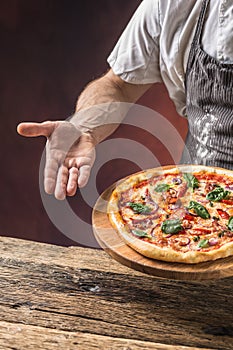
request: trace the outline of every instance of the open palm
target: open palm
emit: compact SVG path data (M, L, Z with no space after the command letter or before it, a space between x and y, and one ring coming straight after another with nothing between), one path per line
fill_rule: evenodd
M77 187L81 187L85 186L88 180L93 163L95 159L95 151L94 142L90 134L85 133L83 135L74 125L66 121L58 121L52 122L48 121L43 123L23 123L19 124L17 129L20 134L27 137L43 136L47 137L46 150L46 162L44 172L44 183L45 191L49 194L54 194L57 199L64 199L66 195L71 196L76 193Z

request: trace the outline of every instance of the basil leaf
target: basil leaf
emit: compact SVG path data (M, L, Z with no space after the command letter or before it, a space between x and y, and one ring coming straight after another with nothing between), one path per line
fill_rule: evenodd
M227 197L230 193L229 191L225 191L222 187L219 186L217 187L206 195L206 199L212 201L216 202L221 200Z
M139 230L132 230L132 233L138 237L144 238L145 237L150 238L146 232Z
M130 202L126 204L136 213L141 214L147 214L151 212L151 208L148 206L144 205L141 203Z
M188 187L193 189L194 191L194 189L199 187L199 182L197 178L193 175L190 173L183 173L183 176L188 185Z
M195 213L199 216L204 219L209 219L210 217L210 215L207 209L203 206L197 202L193 201L190 201L188 208L189 209L194 209Z
M198 247L201 248L205 248L209 246L209 242L208 239L203 239L198 243Z
M171 188L171 186L167 184L158 184L154 189L155 192L164 192Z
M228 221L228 222L227 226L230 231L233 231L233 216L231 216Z
M166 234L171 234L176 233L182 230L183 230L183 228L179 219L173 219L169 220L165 220L162 224L161 227L162 232Z

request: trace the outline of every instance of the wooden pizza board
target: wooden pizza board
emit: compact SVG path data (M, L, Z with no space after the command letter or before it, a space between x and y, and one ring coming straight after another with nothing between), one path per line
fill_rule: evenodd
M100 245L109 255L122 264L139 271L150 275L170 279L198 281L223 278L233 276L233 256L226 258L218 259L214 261L206 262L195 264L172 263L151 259L143 256L124 243L124 242L111 225L107 213L107 204L115 185L115 183L104 191L97 201L93 209L92 220L94 235Z

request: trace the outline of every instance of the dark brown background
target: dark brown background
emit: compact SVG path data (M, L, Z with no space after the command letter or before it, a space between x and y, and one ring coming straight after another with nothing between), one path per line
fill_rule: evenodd
M88 82L104 73L108 68L106 59L127 22L140 2L139 0L92 0L86 1L68 0L42 0L38 1L24 0L0 1L0 41L1 45L0 66L0 89L1 129L0 133L1 141L1 175L0 234L10 236L65 245L75 244L56 229L49 219L43 207L39 193L38 176L39 163L44 146L44 138L28 139L18 136L16 132L16 125L22 121L38 121L63 119L72 114L77 96ZM186 121L177 115L171 102L168 98L164 87L160 85L151 89L139 102L144 105L155 109L171 121L184 137L186 131ZM139 169L133 163L117 163L107 164L99 173L97 186L100 192L117 179ZM141 142L146 139L149 146L162 164L169 164L171 159L165 148L156 140L150 140L147 136L134 132L135 137ZM83 216L90 223L91 212L78 195L70 200L71 204L77 208L77 213ZM117 131L117 135L126 135L133 132L123 127Z

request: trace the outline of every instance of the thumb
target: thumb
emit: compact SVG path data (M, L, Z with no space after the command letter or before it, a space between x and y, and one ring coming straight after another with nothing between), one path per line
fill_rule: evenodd
M17 127L17 131L20 135L28 137L32 137L41 136L49 137L57 126L57 122L47 121L45 122L40 123L30 122L26 122L20 123Z

